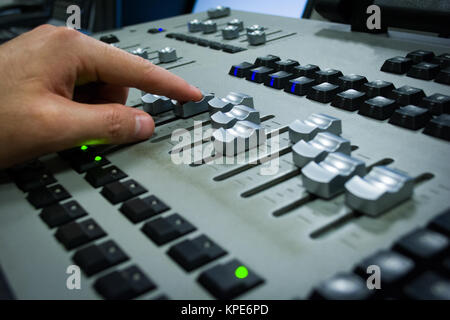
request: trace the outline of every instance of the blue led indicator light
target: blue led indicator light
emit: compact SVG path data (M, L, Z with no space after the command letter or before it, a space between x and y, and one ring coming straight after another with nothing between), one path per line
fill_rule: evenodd
M295 89L296 83L294 83L296 82L292 83L291 89L291 93L295 93Z
M235 67L234 72L234 76L237 76L237 73L239 68L237 67Z
M159 33L160 32L164 31L164 29L162 28L158 28Z
M251 81L254 81L255 79L256 72L255 70L252 74L251 79Z
M273 77L272 77L270 82L270 86L273 87L274 82L275 78Z

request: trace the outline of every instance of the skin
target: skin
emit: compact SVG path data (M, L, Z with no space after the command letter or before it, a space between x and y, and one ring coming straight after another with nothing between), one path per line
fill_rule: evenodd
M134 87L147 92L165 96L180 101L199 101L202 97L200 90L190 85L186 81L140 57L111 46L68 28L43 25L0 46L0 168L6 168L44 154L55 152L95 141L104 143L117 144L132 142L147 139L154 133L154 121L150 115L140 110L124 106L128 93L128 87Z

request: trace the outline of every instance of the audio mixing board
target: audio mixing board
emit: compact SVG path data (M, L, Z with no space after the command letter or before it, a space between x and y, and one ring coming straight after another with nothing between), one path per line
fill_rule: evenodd
M156 124L155 134L148 141L122 146L83 146L45 157L2 173L0 187L0 261L5 277L17 299L95 299L102 298L175 299L267 299L350 298L354 299L404 297L418 299L450 297L449 225L450 169L450 63L450 39L391 31L388 36L350 32L350 26L237 11L230 8L180 16L93 35L100 40L143 57L187 80L205 93L202 101L183 104L131 88L127 105L152 113ZM381 266L382 290L370 290L366 288L367 265ZM68 266L77 264L82 270L80 291L66 288Z

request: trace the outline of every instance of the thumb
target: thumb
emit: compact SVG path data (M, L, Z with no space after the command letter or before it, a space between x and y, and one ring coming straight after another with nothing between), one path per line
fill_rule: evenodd
M152 117L144 111L119 104L101 104L91 105L72 102L73 105L65 111L70 113L70 126L66 130L65 139L65 143L71 144L71 146L84 144L90 141L97 141L101 143L114 144L119 144L132 142L147 139L153 134L155 126Z

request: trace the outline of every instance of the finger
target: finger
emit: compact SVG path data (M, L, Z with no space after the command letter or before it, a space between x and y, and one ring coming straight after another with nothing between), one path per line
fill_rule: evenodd
M144 91L166 96L179 101L197 101L201 99L202 95L199 89L188 84L185 80L154 64L147 60L84 35L80 35L75 42L77 55L80 60L80 73L90 81L99 81L121 86L134 87Z
M64 127L63 134L59 135L58 148L63 149L92 142L110 144L119 144L126 143L148 139L153 133L155 125L151 116L141 110L113 103L92 105L79 103L65 99L65 106L61 108L64 113Z

